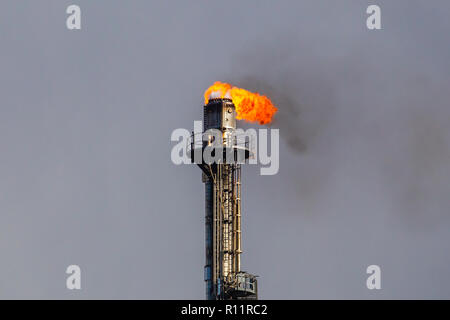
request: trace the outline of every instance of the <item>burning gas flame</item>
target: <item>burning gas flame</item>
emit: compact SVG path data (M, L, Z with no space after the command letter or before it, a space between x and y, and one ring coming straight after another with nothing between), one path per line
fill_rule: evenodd
M235 87L229 84L217 81L204 92L205 104L207 104L210 98L210 96L216 98L223 98L230 97L235 105L237 114L236 119L240 120L244 120L252 122L259 122L261 125L270 123L274 115L278 109L274 106L269 98L258 93L253 93L241 88Z

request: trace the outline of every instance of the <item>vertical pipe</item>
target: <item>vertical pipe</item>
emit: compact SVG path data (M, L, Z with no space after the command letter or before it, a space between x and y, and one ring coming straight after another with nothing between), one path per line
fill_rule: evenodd
M240 254L242 253L241 246L241 168L240 164L237 164L236 167L236 227L235 231L236 243L236 256L235 261L236 265L235 270L236 268L236 272L240 272Z
M228 255L229 273L229 277L231 280L234 272L233 261L233 217L234 213L232 193L233 185L233 176L232 165L228 165L228 173L227 177L228 183L227 197L228 201Z
M211 171L213 186L213 192L212 196L213 202L213 213L212 217L213 217L212 225L213 227L212 232L213 250L211 260L213 264L213 269L212 267L213 275L213 287L214 299L217 299L218 290L217 286L218 274L218 265L216 255L217 257L217 250L218 246L217 237L217 197L216 199L217 191L217 182L216 184L217 173L215 177L213 172Z
M223 283L223 233L223 220L222 199L221 197L223 188L222 177L222 164L217 164L217 171L216 178L217 188L215 196L216 198L216 207L217 227L216 231L217 243L216 253L215 251L218 271L217 272L218 275L217 282L221 284L220 289L217 293L218 297L222 297Z
M211 300L215 299L214 294L214 286L213 271L214 267L213 262L213 212L214 206L213 199L214 195L213 186L213 182L210 176L205 183L205 262L204 277L206 284L206 299Z
M221 194L222 198L223 214L223 266L224 264L223 271L224 280L228 277L229 269L229 226L228 222L229 218L228 197L228 165L223 164L223 174L222 178L223 186L223 191Z
M233 216L232 220L233 232L232 245L233 259L232 263L233 269L233 276L236 276L237 271L238 273L237 266L237 233L236 235L237 227L237 186L236 181L237 183L236 177L237 179L236 172L236 165L232 165L232 188L233 210Z

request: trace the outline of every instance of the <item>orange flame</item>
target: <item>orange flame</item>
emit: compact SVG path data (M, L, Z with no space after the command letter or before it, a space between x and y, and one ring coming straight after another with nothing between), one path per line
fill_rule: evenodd
M236 112L237 114L236 119L240 120L244 120L252 122L259 122L261 125L270 123L274 115L278 109L274 106L269 98L258 93L253 93L241 88L235 87L229 84L217 81L204 92L205 103L206 105L212 92L220 92L220 97L224 98L228 93L231 97L236 108Z

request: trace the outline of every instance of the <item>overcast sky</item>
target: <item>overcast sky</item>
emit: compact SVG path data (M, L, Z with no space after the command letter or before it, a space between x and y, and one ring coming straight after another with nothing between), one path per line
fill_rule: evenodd
M204 191L200 170L193 165L175 166L170 160L172 130L179 128L193 129L193 121L202 119L203 91L217 79L267 94L280 109L271 127L280 129L280 172L275 176L260 176L258 166L250 165L243 168L243 269L259 276L259 296L263 299L342 298L450 298L450 45L450 1L437 1L311 1L85 1L1 1L0 10L0 298L36 298L205 299L203 275L204 257ZM82 267L82 290L66 290L66 268L73 263ZM78 3L82 12L82 30L69 31L66 27L66 7ZM366 28L367 5L380 4L382 29L371 31ZM373 264L381 266L381 290L366 289L366 267ZM239 122L242 127L260 126Z

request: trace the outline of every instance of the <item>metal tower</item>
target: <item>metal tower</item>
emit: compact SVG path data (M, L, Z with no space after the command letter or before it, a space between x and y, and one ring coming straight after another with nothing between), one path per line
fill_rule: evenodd
M251 155L247 141L241 141L236 133L236 114L235 107L231 99L223 98L221 99L211 99L204 107L203 132L200 137L192 136L190 148L191 161L199 166L202 171L202 180L205 185L205 241L206 261L205 268L206 298L210 300L227 299L257 299L257 277L241 270L240 256L242 252L241 247L241 163ZM214 157L214 161L204 158L205 153Z

